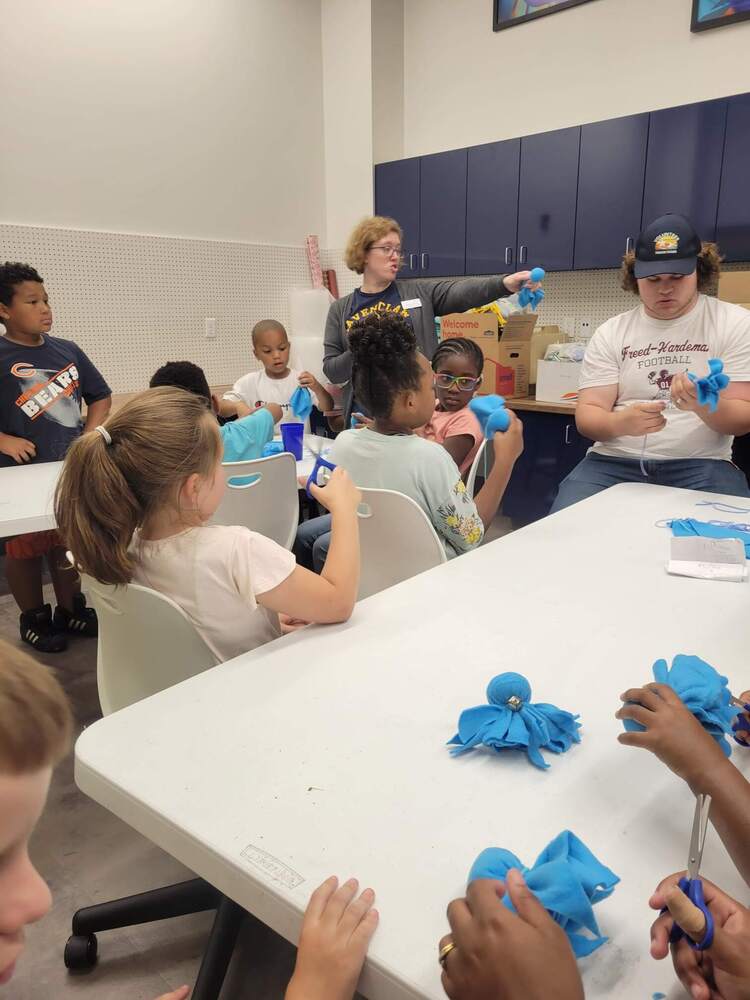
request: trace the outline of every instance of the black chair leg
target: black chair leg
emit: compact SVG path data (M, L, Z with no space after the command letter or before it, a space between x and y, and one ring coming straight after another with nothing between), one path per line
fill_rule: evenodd
M242 922L247 914L241 907L227 897L221 897L194 989L191 995L192 1000L218 1000Z

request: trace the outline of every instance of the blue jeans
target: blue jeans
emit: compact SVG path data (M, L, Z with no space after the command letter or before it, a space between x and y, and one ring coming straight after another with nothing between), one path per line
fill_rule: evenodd
M745 475L729 461L705 459L645 460L643 465L648 475L644 475L639 460L604 456L590 452L561 483L550 513L556 512L619 483L636 482L659 485L746 497L750 497L750 489Z
M298 564L319 574L322 570L326 560L330 544L331 526L331 514L304 521L299 525L293 547L293 551Z

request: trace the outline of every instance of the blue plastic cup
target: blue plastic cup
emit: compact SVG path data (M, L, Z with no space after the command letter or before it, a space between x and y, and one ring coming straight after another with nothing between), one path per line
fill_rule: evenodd
M301 460L303 456L303 448L304 424L300 423L286 422L288 423L281 423L280 427L284 451L292 453L297 461Z

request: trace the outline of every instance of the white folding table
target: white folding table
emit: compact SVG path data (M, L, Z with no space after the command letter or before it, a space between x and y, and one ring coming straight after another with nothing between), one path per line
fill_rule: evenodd
M0 536L6 537L54 528L53 499L55 487L62 467L62 462L24 464L0 469Z
M649 997L657 990L677 996L671 964L649 958L650 895L660 878L685 867L694 803L689 789L652 755L617 743L621 725L614 717L622 690L650 680L653 660L682 652L699 654L728 676L736 692L748 687L749 584L702 581L666 575L670 532L656 523L671 517L727 517L695 505L701 498L748 504L743 500L640 484L621 485L362 602L348 624L305 630L237 658L88 727L76 746L76 779L81 789L288 939L296 941L309 893L331 872L375 888L381 917L359 987L372 1000L442 997L436 944L447 928L445 905L463 891L474 857L486 846L508 847L527 865L557 833L571 828L623 881L594 911L609 943L581 963L588 999ZM489 678L510 669L528 676L536 699L581 713L582 742L540 772L519 755L477 752L453 759L446 748L462 708L483 703ZM713 830L709 831L702 872L741 899L748 894ZM737 749L735 759L747 774L750 752Z

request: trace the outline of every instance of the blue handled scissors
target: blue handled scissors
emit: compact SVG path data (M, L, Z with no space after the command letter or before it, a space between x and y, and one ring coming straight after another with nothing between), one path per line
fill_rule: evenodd
M730 704L743 710L737 714L732 724L733 737L736 743L744 747L750 746L746 737L742 734L746 733L750 734L750 723L746 717L746 713L750 713L750 703L744 703L733 696L730 700Z
M697 795L686 876L680 879L679 887L703 914L705 919L705 931L702 939L696 943L675 921L670 936L670 943L675 943L685 937L693 950L705 950L711 947L714 935L714 920L705 902L702 880L699 875L704 845L707 832L711 799L709 795Z
M324 486L330 480L332 472L335 470L336 466L322 457L321 450L308 442L308 447L316 459L313 469L307 481L305 489L307 494L310 499L315 499L309 489L311 485Z

